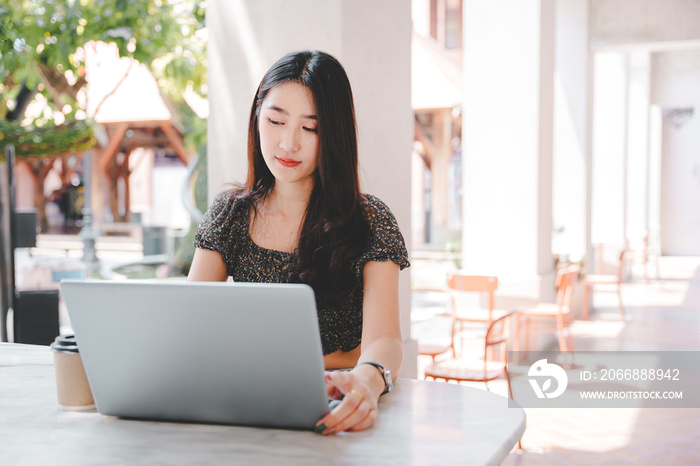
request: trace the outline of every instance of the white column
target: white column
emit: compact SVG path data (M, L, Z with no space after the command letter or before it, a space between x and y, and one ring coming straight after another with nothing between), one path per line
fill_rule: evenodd
M639 250L643 247L643 241L648 229L649 179L649 122L648 111L650 104L650 53L645 51L596 52L594 128L594 135L592 157L592 243L603 245L603 258L592 257L596 263L602 262L608 265L604 272L611 273L616 266L620 251L624 248Z
M265 71L285 53L304 48L319 49L330 53L340 60L348 73L354 94L359 135L360 173L363 191L374 194L386 202L397 218L408 247L411 243L410 212L410 178L413 118L410 102L411 3L404 0L388 0L380 2L369 0L245 0L239 1L211 0L207 8L209 70L208 75L210 109L208 138L209 188L210 198L225 187L225 183L245 180L247 126L250 107L257 86ZM416 377L416 348L410 337L410 277L408 271L401 274L401 321L406 347L406 356L401 376Z
M627 145L626 188L626 210L627 216L625 237L629 247L634 250L641 250L648 225L647 211L648 187L648 158L650 90L650 53L646 51L633 51L628 54L628 75L627 79L628 91Z
M586 245L588 236L586 230L586 184L588 145L587 135L588 87L587 81L588 57L588 19L589 4L588 0L557 0L556 10L557 20L556 37L554 142L553 213L554 236L552 242L552 252L561 255L566 255L570 260L578 261L586 256Z
M463 264L465 269L481 274L494 274L501 278L500 295L531 299L548 299L552 297L553 259L551 253L554 41L555 35L555 0L527 2L519 0L464 0L464 48L465 98L463 106L463 171L464 175Z
M604 244L603 259L608 262L613 261L625 244L626 204L626 171L628 94L626 56L625 52L599 52L594 55L595 74L594 78L593 123L591 189L591 240L593 245ZM599 262L599 257L591 257L595 264Z

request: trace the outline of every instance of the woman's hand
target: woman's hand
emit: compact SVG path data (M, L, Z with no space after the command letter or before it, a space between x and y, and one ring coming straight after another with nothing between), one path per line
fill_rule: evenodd
M369 428L374 424L377 414L377 403L379 395L374 393L369 384L352 372L347 371L326 372L326 380L329 398L336 399L342 399L341 403L319 421L316 426L316 431L325 435L330 435L345 431L359 431Z

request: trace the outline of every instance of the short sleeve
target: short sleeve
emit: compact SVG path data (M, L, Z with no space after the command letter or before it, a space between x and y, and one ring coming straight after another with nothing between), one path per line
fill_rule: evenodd
M404 239L395 217L386 204L376 197L366 194L364 206L366 219L370 229L367 247L357 263L359 273L368 261L385 261L389 260L399 265L401 270L410 266Z
M248 212L243 207L244 201L236 196L233 192L225 192L217 195L208 209L199 225L195 235L194 247L218 252L227 265L233 262L242 217Z

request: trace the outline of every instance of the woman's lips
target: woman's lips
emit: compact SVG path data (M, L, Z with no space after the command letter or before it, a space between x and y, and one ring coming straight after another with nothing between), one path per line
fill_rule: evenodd
M301 162L296 160L277 157L276 156L277 161L283 166L285 167L292 168L297 166L302 163Z

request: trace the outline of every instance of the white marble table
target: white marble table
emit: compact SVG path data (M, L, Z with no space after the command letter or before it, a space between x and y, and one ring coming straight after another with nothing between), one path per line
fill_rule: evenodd
M521 408L507 408L507 399L483 390L445 383L399 379L395 390L381 399L379 418L374 427L366 431L327 437L311 432L228 426L135 421L103 416L96 412L65 412L57 405L53 357L49 347L0 343L0 465L36 465L65 463L73 465L178 464L283 464L298 465L325 464L398 465L499 464L521 437L525 429L525 414Z

